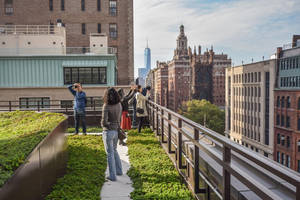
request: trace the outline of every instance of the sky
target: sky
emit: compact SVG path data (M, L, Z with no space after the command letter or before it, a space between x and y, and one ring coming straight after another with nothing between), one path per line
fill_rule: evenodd
M148 39L152 55L151 64L152 68L156 68L156 61L168 61L172 59L174 51L176 47L176 39L179 34L179 27L182 23L185 27L185 32L188 38L188 45L192 47L202 45L202 51L213 46L215 52L227 54L231 58L234 65L239 65L243 62L250 63L253 57L254 62L262 60L263 55L266 59L276 52L276 48L292 42L292 38L293 34L300 34L300 0L134 0L134 17L135 75L136 77L138 68L144 67L144 49L146 46L146 40Z

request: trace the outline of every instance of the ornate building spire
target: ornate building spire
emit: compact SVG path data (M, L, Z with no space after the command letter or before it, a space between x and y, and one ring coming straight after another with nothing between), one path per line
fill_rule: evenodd
M177 59L188 59L188 53L187 42L187 38L184 31L184 27L182 24L180 27L180 33L177 39L177 47L174 53L174 58Z

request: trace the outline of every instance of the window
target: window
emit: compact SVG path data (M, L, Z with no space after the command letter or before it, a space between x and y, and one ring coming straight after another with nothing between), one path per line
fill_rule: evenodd
M258 75L258 81L261 82L261 72L259 72Z
M86 24L84 23L82 23L82 34L85 35L86 33Z
M102 24L98 23L97 28L98 33L101 33L101 25Z
M84 11L85 11L85 0L81 0L81 10Z
M61 10L64 11L65 9L65 1L63 0L61 0Z
M75 82L79 82L83 84L105 84L107 83L106 72L106 68L104 67L80 67L82 68L74 67L72 68L66 67L64 69L64 84L71 84Z
M63 100L60 102L61 108L72 108L73 106L73 101L71 100Z
M291 147L290 146L290 138L291 137L287 136L287 148Z
M286 118L286 127L289 128L290 126L290 117L288 115Z
M53 0L49 0L49 10L52 11L53 11Z
M277 96L277 106L279 109L280 105L280 98L281 97Z
M268 157L268 153L266 152L264 152L264 156L267 157Z
M284 166L285 162L285 154L283 152L281 155L282 161L281 159L281 164L283 164Z
M280 163L280 152L278 150L277 155L277 162Z
M290 167L290 156L288 155L286 155L286 165L289 169Z
M281 145L284 146L285 144L285 136L281 136Z
M281 126L284 126L284 115L282 115L281 118Z
M298 119L298 125L297 123L298 129L299 131L300 129L300 116Z
M13 13L13 0L6 0L4 1L5 7L5 14L8 15L12 15Z
M296 171L300 172L300 160L298 160L298 170Z
M117 1L115 0L110 0L109 3L109 10L110 16L116 16L117 14Z
M110 38L116 39L117 37L117 24L109 24L109 28Z
M101 107L103 104L103 98L101 97L87 97L87 103L86 107L93 107L91 108L96 107Z
M298 99L298 110L300 110L300 96Z
M31 108L50 108L50 98L48 97L31 97L27 98L20 98L19 100L20 104L20 108L22 109Z
M277 135L277 144L280 144L281 142L281 137L279 133Z
M284 108L284 105L285 97L282 97L281 100L281 107Z
M290 108L291 101L289 95L287 98L287 103L286 107L289 108Z
M101 11L101 0L97 0L97 10L100 11Z
M299 139L297 144L298 150L299 153L300 151L300 141Z
M109 54L116 54L116 56L118 52L118 48L116 47L109 47L108 52L109 50Z

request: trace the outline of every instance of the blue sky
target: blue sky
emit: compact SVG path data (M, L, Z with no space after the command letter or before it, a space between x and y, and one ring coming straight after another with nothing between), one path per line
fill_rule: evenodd
M212 44L216 53L224 53L229 55L232 59L235 65L239 65L243 61L246 63L251 62L252 57L256 61L262 60L262 57L268 58L275 53L277 47L290 42L293 34L300 34L300 0L148 0L134 0L134 32L135 42L135 77L137 74L137 68L144 66L143 52L146 45L146 39L149 38L149 46L152 52L152 68L154 68L157 60L162 61L167 61L172 59L173 53L176 46L176 39L178 35L180 25L184 24L189 46L201 45L203 49L209 48Z

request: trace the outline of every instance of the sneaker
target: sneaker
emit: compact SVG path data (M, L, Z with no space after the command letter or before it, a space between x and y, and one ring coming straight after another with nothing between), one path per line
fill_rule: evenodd
M88 135L86 134L88 133L83 133L84 136Z
M106 183L108 181L115 181L117 180L112 180L110 177L106 177L106 181L105 179Z

